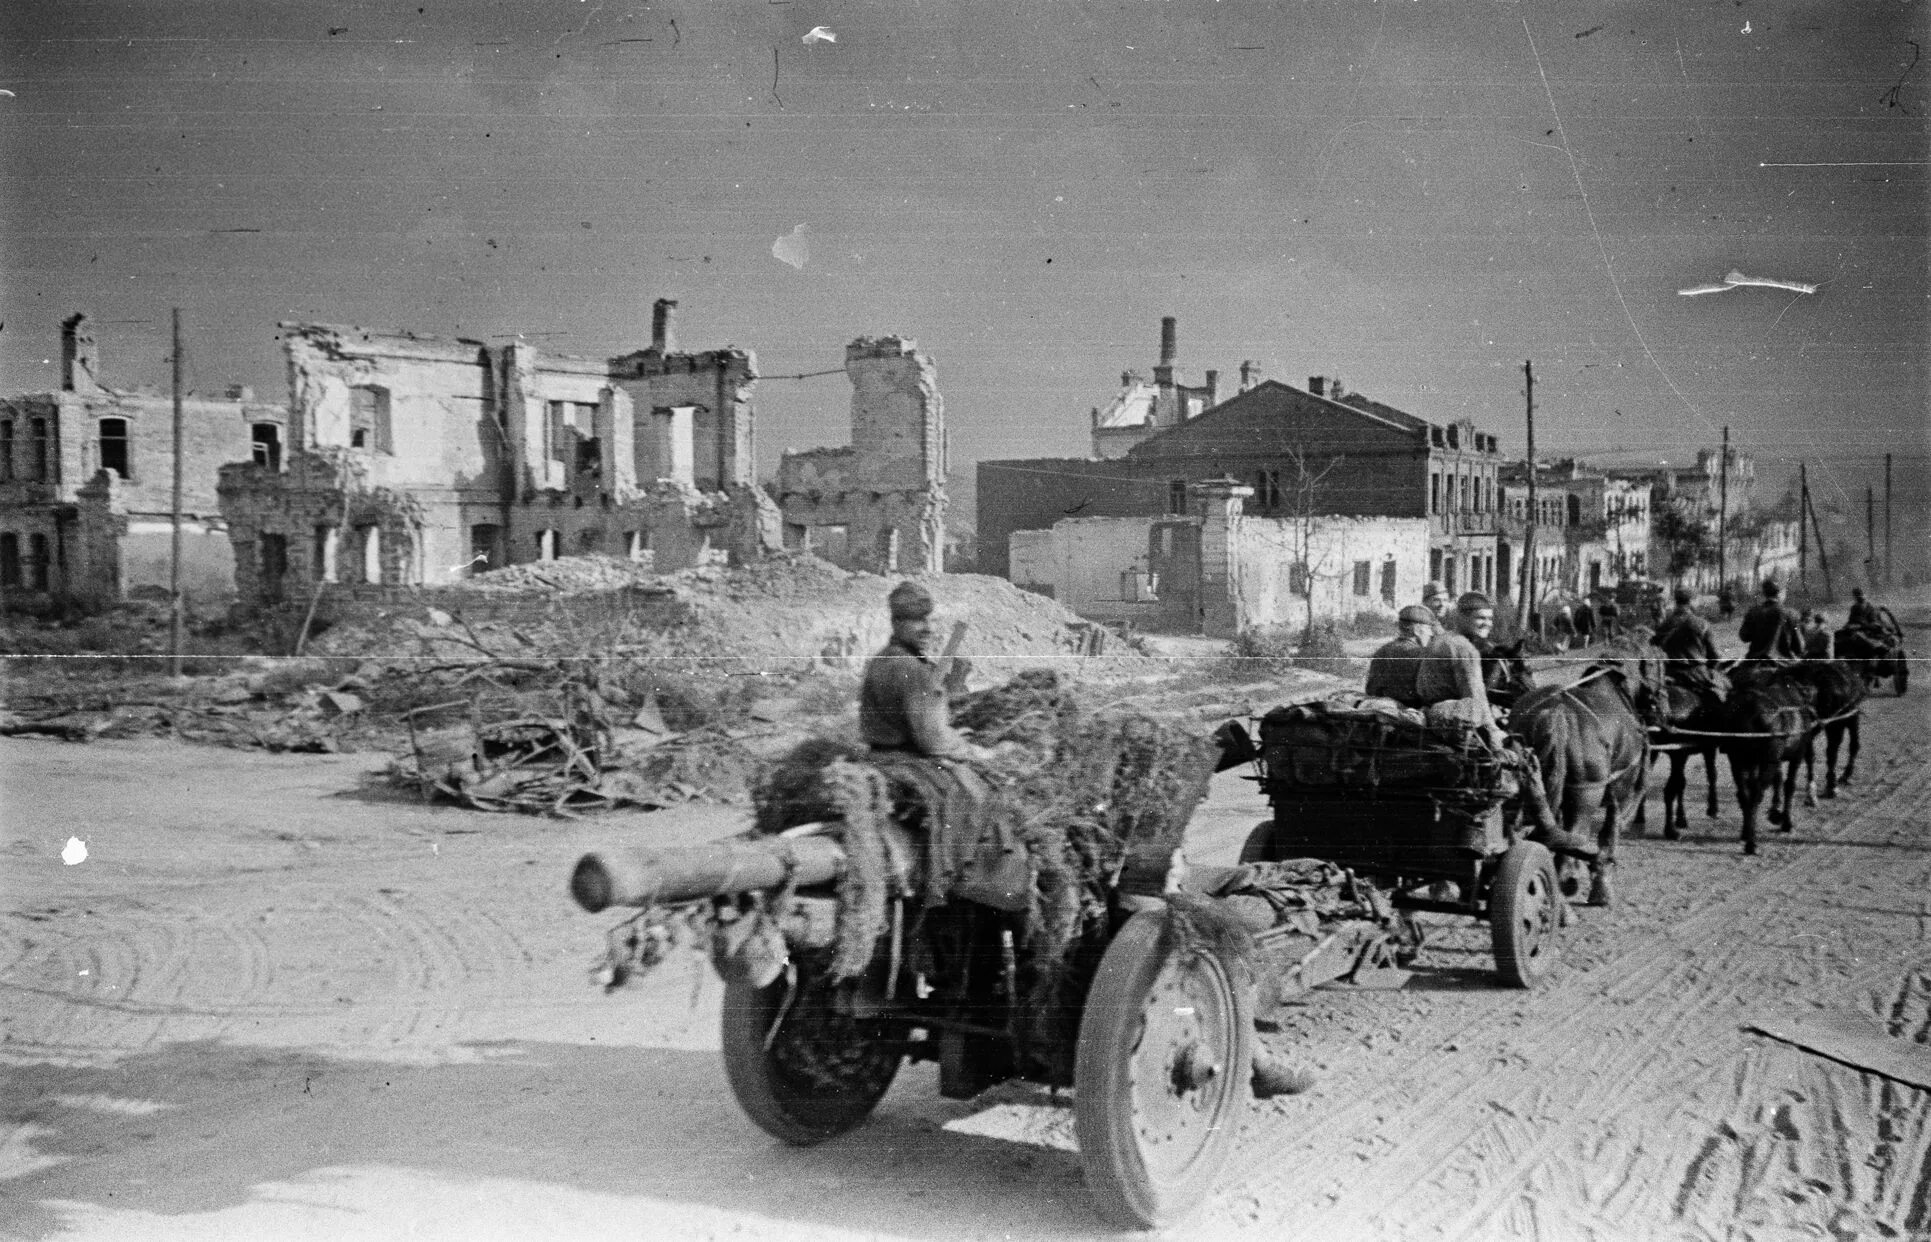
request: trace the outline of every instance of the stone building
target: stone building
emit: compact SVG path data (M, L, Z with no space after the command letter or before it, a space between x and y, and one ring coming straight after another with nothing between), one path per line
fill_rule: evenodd
M1252 490L1243 511L1259 517L1418 518L1427 525L1427 576L1445 581L1453 590L1494 589L1499 580L1498 441L1466 420L1442 426L1343 389L1337 380L1316 376L1304 391L1273 380L1255 380L1250 370L1239 393L1171 426L1159 426L1116 456L1081 458L981 461L976 468L980 571L1009 577L1011 540L1015 532L1049 530L1062 518L1137 517L1191 512L1193 485L1229 476Z
M236 586L244 601L262 602L309 594L317 582L379 587L434 585L502 565L597 553L626 558L666 572L712 562L754 559L781 547L788 523L798 543L833 525L855 535L863 568L936 569L943 528L943 414L930 362L899 338L854 341L845 361L854 386L853 447L786 456L796 487L787 515L756 481L755 355L733 347L690 353L677 348L674 301L655 304L650 347L603 361L548 353L519 340L502 346L322 325L283 325L291 398L287 448L278 462L239 462L221 469L220 498L233 542Z
M1572 459L1540 464L1536 472L1536 589L1539 597L1583 596L1649 574L1650 489ZM1523 557L1529 520L1527 463L1515 462L1502 467L1504 562L1510 567L1506 583L1497 590L1506 599L1516 599L1527 584L1527 567Z
M245 601L272 601L316 582L393 586L432 585L501 565L593 552L629 557L668 570L775 548L778 536L777 509L754 484L754 356L734 347L691 354L676 349L673 301L657 302L650 348L601 361L548 353L519 340L503 346L323 325L282 324L291 396L288 447L280 463L238 462L221 470L220 501L234 542L236 587Z
M1428 561L1430 529L1427 519L1327 515L1265 516L1245 512L1255 490L1228 477L1189 486L1188 513L1062 518L1049 529L1017 531L1010 537L1011 581L1052 597L1086 619L1154 631L1231 637L1248 630L1276 626L1301 627L1308 619L1349 622L1364 612L1386 617L1420 593Z
M0 589L11 599L68 598L97 605L142 589L167 591L172 570L174 437L172 394L105 384L99 349L85 317L76 313L61 324L61 389L0 399ZM183 481L181 585L185 596L212 601L227 597L233 590L233 561L216 494L217 471L224 462L251 459L280 463L289 412L237 385L220 398L184 394L181 448Z
M850 445L782 454L776 487L787 547L810 547L816 554L847 568L883 574L937 572L943 568L945 534L947 447L943 408L932 361L910 339L861 338L847 346L845 368L853 386Z

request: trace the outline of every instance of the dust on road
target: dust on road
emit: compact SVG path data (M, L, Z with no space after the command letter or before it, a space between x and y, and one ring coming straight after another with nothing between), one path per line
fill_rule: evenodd
M267 756L142 741L79 745L0 739L6 865L0 931L0 1219L14 1236L106 1238L1043 1237L1105 1236L1086 1203L1063 1100L1014 1086L967 1105L938 1098L931 1069L906 1071L870 1125L815 1150L784 1149L731 1103L715 1052L718 985L691 956L609 997L587 985L605 921L575 913L562 892L567 867L590 840L630 831L672 844L731 832L741 811L703 807L577 826L423 806L370 786L364 757ZM1723 817L1679 842L1627 841L1617 911L1582 913L1552 983L1532 994L1494 986L1484 929L1443 927L1403 992L1321 991L1284 1011L1269 1044L1322 1072L1314 1091L1254 1107L1215 1199L1179 1236L1666 1238L1931 1235L1931 1094L1746 1031L1778 1015L1846 1015L1921 1055L1931 1032L1931 768L1922 748L1925 698L1870 701L1859 782L1749 860L1739 854L1726 774ZM1191 853L1226 861L1265 808L1232 772L1194 822ZM60 851L77 834L90 858L66 867Z

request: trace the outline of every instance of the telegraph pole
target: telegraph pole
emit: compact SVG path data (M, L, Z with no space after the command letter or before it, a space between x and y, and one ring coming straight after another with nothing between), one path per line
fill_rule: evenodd
M1538 582L1536 544L1538 497L1533 398L1534 382L1531 362L1525 359L1524 370L1526 385L1526 437L1528 464L1528 515L1524 545L1524 591L1518 610L1518 623L1525 633L1529 628L1529 621L1537 605Z
M1807 463L1800 463L1800 487L1799 510L1800 534L1799 554L1800 560L1800 588L1807 592L1808 512L1808 504L1809 494L1807 480Z
M1892 454L1887 452L1885 456L1885 486L1884 532L1885 538L1884 578L1886 587L1890 587L1893 582L1892 507Z
M172 425L173 435L170 588L170 672L173 677L182 676L182 627L183 613L180 574L183 546L182 516L184 468L182 448L183 426L181 315L178 307L172 310Z
M1877 577L1877 559L1875 553L1875 519L1874 488L1867 484L1867 554L1865 575L1867 587L1875 588Z
M1718 534L1719 590L1727 583L1727 488L1729 468L1729 429L1726 424L1722 430L1722 446L1720 460L1719 489L1719 530Z

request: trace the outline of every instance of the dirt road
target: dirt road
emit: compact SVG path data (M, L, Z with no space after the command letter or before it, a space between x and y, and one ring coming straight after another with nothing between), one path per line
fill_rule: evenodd
M575 913L562 892L568 866L588 840L628 830L666 841L706 839L737 827L729 809L658 813L578 831L543 821L434 809L359 786L367 757L280 757L143 742L68 744L6 739L0 742L0 1232L28 1238L1090 1237L1106 1232L1086 1205L1065 1108L1037 1091L1003 1088L969 1105L939 1099L930 1068L907 1070L869 1126L816 1150L783 1149L744 1119L728 1097L714 1047L718 985L688 957L614 996L591 989L586 976L607 921ZM1931 1083L1931 770L1924 692L1870 702L1857 781L1750 859L1740 855L1727 774L1723 816L1680 842L1627 842L1615 912L1583 911L1551 984L1531 994L1492 983L1485 930L1444 928L1402 992L1321 991L1283 1013L1272 1046L1321 1070L1313 1091L1252 1108L1232 1167L1186 1237L1418 1238L1931 1237L1931 1093L1747 1030L1828 1031L1840 1054ZM1195 821L1192 854L1226 860L1264 808L1231 773ZM62 864L70 836L86 842L85 862Z

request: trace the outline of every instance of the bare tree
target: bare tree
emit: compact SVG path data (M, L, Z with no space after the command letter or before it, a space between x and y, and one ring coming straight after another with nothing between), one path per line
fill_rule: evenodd
M1288 508L1294 519L1294 546L1303 589L1305 635L1312 635L1314 620L1314 594L1317 581L1339 577L1338 573L1323 573L1332 555L1332 548L1325 550L1318 561L1313 556L1314 543L1312 535L1318 489L1323 480L1339 466L1343 459L1338 455L1317 472L1310 468L1304 449L1287 449L1287 456L1292 465L1292 475L1288 487Z

